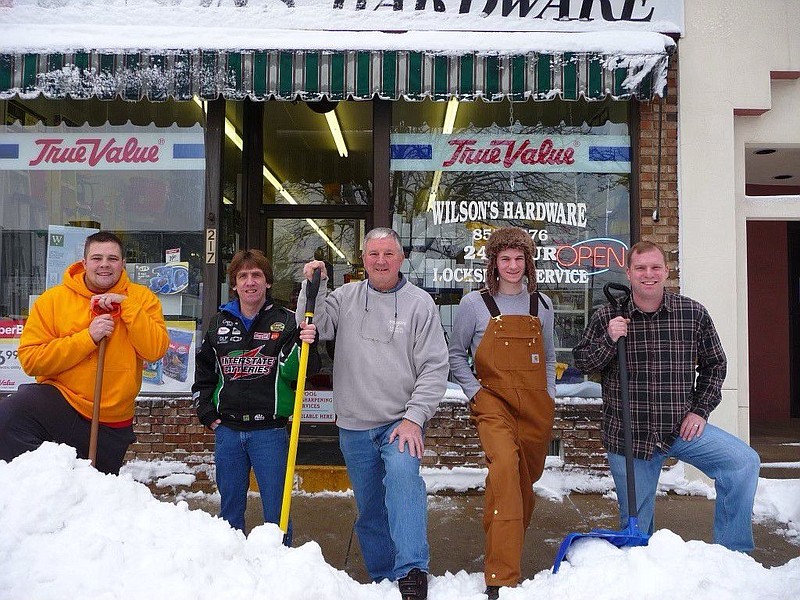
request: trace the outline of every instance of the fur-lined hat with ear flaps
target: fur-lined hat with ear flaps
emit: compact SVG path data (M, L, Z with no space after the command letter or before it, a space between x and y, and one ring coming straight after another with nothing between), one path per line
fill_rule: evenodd
M524 254L526 266L524 271L527 278L527 289L528 293L536 292L536 272L534 259L535 253L535 245L530 235L519 227L505 227L494 230L487 241L486 250L488 261L486 283L490 294L495 295L499 292L499 272L497 268L497 255L504 250L511 249L521 250Z

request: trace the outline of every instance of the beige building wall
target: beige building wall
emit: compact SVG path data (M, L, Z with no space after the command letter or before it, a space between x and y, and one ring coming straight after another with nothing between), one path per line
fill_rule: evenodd
M704 303L711 312L730 362L721 405L712 415L712 422L748 441L749 433L746 219L800 220L800 196L777 199L745 198L745 145L750 144L800 144L800 79L772 79L770 72L800 72L800 1L790 0L685 0L686 35L679 41L679 122L678 167L680 271L681 292Z

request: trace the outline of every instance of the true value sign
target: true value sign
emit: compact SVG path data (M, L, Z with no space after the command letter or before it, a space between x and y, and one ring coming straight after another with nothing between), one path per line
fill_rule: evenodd
M612 173L629 173L631 168L630 155L630 138L625 136L614 136L586 135L582 136L498 134L470 134L461 133L452 135L436 134L396 134L391 136L391 169L397 171L510 171Z
M0 170L198 170L205 168L203 133L151 133L93 132L40 132L0 134Z

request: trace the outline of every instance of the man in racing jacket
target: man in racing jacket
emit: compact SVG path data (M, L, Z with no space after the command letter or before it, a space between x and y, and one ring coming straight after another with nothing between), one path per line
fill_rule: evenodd
M265 522L279 523L288 449L287 418L292 412L294 397L293 384L297 377L300 345L294 313L273 303L269 290L273 282L273 271L267 258L259 250L241 250L235 255L228 269L229 282L237 297L223 306L211 322L197 358L193 396L200 421L215 432L216 481L221 497L220 515L233 527L243 531L250 469L254 471L261 496ZM287 545L291 545L291 526L284 540Z

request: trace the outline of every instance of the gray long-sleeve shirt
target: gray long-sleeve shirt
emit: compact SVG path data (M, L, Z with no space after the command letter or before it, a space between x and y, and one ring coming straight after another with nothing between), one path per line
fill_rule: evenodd
M479 291L473 291L463 297L456 313L449 348L449 357L451 372L468 398L472 398L480 390L481 386L468 363L468 351L474 356L485 332L491 316ZM542 325L542 334L546 366L546 376L548 392L553 399L556 394L555 374L556 358L553 336L554 316L551 299L543 295L547 301L548 307L539 301L538 315ZM525 289L521 293L514 295L498 294L493 296L501 313L505 315L530 315L530 297Z
M339 427L354 430L368 430L405 418L421 426L432 417L446 390L448 372L447 349L437 307L429 294L407 281L397 291L381 292L369 287L367 281L346 284L329 293L325 286L320 286L313 319L321 340L336 339L333 374L334 384L334 403ZM305 306L306 281L304 282L297 306ZM298 323L304 318L302 312L297 311Z

